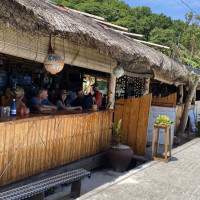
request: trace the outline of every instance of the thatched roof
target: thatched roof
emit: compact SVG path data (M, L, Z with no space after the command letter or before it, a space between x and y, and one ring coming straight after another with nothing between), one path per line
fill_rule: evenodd
M117 61L121 63L125 70L130 72L145 73L149 73L156 72L157 76L166 77L169 82L186 82L187 80L183 69L179 63L157 51L130 38L121 34L106 28L101 23L97 22L90 18L84 17L83 15L75 13L69 10L59 7L52 3L46 0L0 0L0 19L4 20L4 23L7 23L32 34L38 33L48 35L53 34L63 38L65 38L71 42L75 43L96 49L101 53L105 53Z

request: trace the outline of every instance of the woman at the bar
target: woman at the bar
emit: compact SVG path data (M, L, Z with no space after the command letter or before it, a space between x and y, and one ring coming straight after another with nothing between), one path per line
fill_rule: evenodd
M17 87L14 91L14 97L16 101L16 111L18 115L20 113L20 109L23 108L24 114L29 114L30 111L22 100L24 96L24 89L20 87Z
M59 99L56 104L57 105L57 109L68 110L73 110L77 109L78 110L82 110L82 107L80 106L74 106L76 107L68 106L66 104L67 94L66 90L61 90L59 93Z

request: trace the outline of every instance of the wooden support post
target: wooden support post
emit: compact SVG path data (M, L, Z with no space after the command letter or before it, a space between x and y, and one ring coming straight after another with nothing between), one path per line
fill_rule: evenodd
M113 109L114 108L115 98L115 93L116 81L116 77L111 73L110 73L109 88L108 96L109 98L109 102L111 102L111 104L110 108Z
M192 100L192 104L193 102L195 105L196 97L196 89L194 95L194 96Z
M190 86L188 93L186 97L185 104L183 112L181 119L180 124L178 128L177 134L180 138L181 137L184 131L187 124L188 117L189 111L191 105L192 99L194 96L195 91L196 93L196 89L198 85L200 78L198 75L195 79L195 81Z
M167 134L168 130L169 129L165 128L165 162L168 162L167 155L167 136L168 132Z
M171 135L171 126L169 129L169 156L171 160L171 156L172 146L172 142L171 138L172 140Z
M183 104L183 93L184 95L183 90L183 85L179 85L178 88L178 98L179 96L178 102L181 104Z
M156 152L156 156L158 156L159 142L160 128L158 128L157 135L157 139Z
M81 197L80 196L81 184L81 180L79 180L74 182L73 181L71 188L72 197L75 198Z
M148 94L149 93L150 83L150 78L146 78L145 81L144 95Z
M190 138L190 137L191 133L190 135L191 127L190 118L188 116L188 124L187 137Z
M153 134L152 145L151 158L152 160L154 156L154 151L155 139L156 131L156 127L154 127Z

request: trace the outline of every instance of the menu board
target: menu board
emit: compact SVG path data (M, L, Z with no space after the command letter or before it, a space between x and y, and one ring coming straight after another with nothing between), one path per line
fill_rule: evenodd
M153 132L154 127L153 124L157 119L158 116L161 115L165 115L169 117L170 121L171 121L175 122L176 118L176 108L163 107L153 106L152 106L150 110L148 126L147 140L148 142L152 142ZM165 144L165 131L164 129L160 129L159 145L160 144ZM172 137L171 135L172 141L173 144L174 128L175 124L173 124L171 128L172 132ZM168 145L169 143L169 136L168 138Z

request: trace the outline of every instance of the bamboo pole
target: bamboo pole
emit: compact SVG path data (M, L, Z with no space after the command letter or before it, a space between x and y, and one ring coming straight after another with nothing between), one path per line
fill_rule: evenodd
M107 22L102 21L97 19L93 19L96 21L101 23L102 24L106 25L110 27L112 27L116 29L121 30L125 32L128 32L128 29L124 27L120 26Z
M66 7L65 8L72 11L76 13L78 13L91 18L100 20L101 21L106 21L106 19L102 17L95 15L83 12L79 11Z
M157 44L153 43L140 40L134 39L134 40L143 44L144 44L156 47L168 50L172 49L170 47Z
M115 92L116 82L116 78L111 72L110 75L109 85L109 89L108 98L110 103L111 101L111 105L110 108L113 109L114 108L115 98Z
M144 95L149 94L150 80L150 78L146 78L145 81Z
M131 33L123 31L112 29L110 29L116 32L120 33L124 35L126 35L132 38L139 38L144 39L144 35L140 34Z

